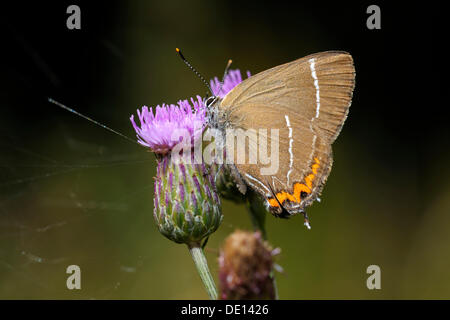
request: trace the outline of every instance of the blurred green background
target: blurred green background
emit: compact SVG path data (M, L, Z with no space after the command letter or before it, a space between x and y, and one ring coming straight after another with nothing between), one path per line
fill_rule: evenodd
M31 3L24 8L11 5L2 11L2 69L0 90L0 299L207 299L206 295L186 247L171 242L159 234L152 218L154 157L150 152L47 102L49 96L129 136L135 136L128 117L143 105L152 106L206 93L203 85L175 54L175 47L180 47L188 59L207 79L221 75L228 59L233 58L233 67L255 73L315 52L335 49L349 51L354 57L357 74L354 100L343 131L334 145L334 166L319 203L315 203L308 211L313 230L307 231L300 216L285 221L268 215L267 226L270 244L283 250L277 261L285 271L277 276L280 299L392 299L450 298L450 183L448 134L436 95L432 76L421 76L433 67L433 45L427 22L412 31L406 22L420 13L409 8L382 5L382 30L366 29L368 2L357 5L278 2L142 1L91 3L62 1L57 4ZM211 236L206 251L211 269L216 276L218 251L224 238L235 229L251 229L245 207L223 201L224 220L219 230ZM66 289L66 267L72 264L80 265L82 274L82 290ZM80 4L82 30L66 30L67 5ZM368 290L366 268L373 263L381 267L381 290ZM431 13L422 11L421 21L432 20Z

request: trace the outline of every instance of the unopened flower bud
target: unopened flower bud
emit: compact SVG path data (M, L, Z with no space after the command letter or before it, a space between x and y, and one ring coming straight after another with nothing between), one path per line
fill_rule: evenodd
M257 232L256 233L237 230L226 239L220 254L219 261L219 272L220 298L228 300L241 299L275 299L275 290L272 275L274 266L273 255L273 251L269 246L262 238L261 233Z
M221 222L223 217L221 213L220 200L215 187L213 179L204 164L192 164L179 157L179 161L173 161L172 157L168 155L158 159L157 172L155 180L154 217L160 232L169 239L178 243L197 243L217 230Z

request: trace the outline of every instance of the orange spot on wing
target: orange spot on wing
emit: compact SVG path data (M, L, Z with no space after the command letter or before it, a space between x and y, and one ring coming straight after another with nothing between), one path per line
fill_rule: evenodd
M287 193L286 191L282 191L282 192L276 194L276 199L277 197L278 201L274 198L269 199L269 203L271 206L278 207L279 205L278 200L281 204L282 203L287 200L294 201L294 202L296 201L295 197L291 194Z
M315 175L313 174L308 175L305 179L304 179L307 186L311 189L312 187L312 180L313 182Z
M273 207L279 207L279 205L278 201L274 198L270 198L269 200L268 198L269 205Z
M317 170L320 166L320 165L316 163L312 166L312 170L315 176L316 174L317 176Z
M291 194L285 191L283 191L276 193L275 198L269 198L268 201L271 207L279 207L284 201L288 200L299 203L302 199L301 198L301 193L304 192L310 194L312 190L312 183L315 178L317 174L320 163L319 159L316 156L314 159L315 163L311 166L312 173L304 178L305 184L297 182L294 185L293 189L293 193Z
M296 202L300 202L301 198L301 192L311 193L311 189L305 185L297 182L294 186L294 193L295 197L299 200Z

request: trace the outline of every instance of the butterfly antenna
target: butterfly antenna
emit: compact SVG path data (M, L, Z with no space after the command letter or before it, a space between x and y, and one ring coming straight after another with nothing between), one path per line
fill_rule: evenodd
M222 90L224 84L225 78L228 73L229 68L231 65L232 61L233 60L229 59L226 66L222 80L220 84L219 89L217 92L217 96L212 95L214 96L211 97L213 98L211 102L207 102L209 101L208 96L206 99L207 103L205 103L208 107L214 104L220 97L219 95Z
M178 53L180 57L183 61L200 79L205 85L211 94L214 95L214 94L210 86L204 77L192 66L184 56L179 48L176 48L176 52Z
M138 143L135 139L131 139L131 138L107 126L71 108L49 97L47 98L48 102L53 104L72 113L93 123L117 135L129 141L137 144Z
M222 82L221 80L220 86L218 92L219 95L222 90L225 80L226 77L228 73L230 67L232 63L232 61L233 60L229 59L223 75Z

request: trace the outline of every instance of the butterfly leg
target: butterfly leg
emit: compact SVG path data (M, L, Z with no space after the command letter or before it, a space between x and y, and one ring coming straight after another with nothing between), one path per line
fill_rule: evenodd
M307 215L306 211L302 211L302 213L304 217L304 224L307 228L308 229L309 229L310 231L311 227L308 215Z

